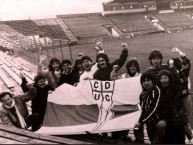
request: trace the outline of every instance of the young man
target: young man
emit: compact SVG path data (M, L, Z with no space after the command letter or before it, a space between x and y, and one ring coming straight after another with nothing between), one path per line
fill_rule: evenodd
M190 116L192 108L192 100L189 91L189 82L188 80L191 67L190 59L188 58L186 54L182 52L179 48L175 47L171 51L180 55L180 58L174 58L169 60L169 66L175 73L178 77L179 78L179 82L181 85L180 94L182 101L184 109L184 113L188 116L186 117ZM184 129L187 137L189 141L189 143L193 143L193 136L191 127L189 123L185 123L187 124L184 124Z
M61 85L65 83L76 86L76 85L79 81L79 74L72 69L72 64L70 60L66 59L61 62L62 71L59 81L59 85Z
M156 50L152 50L149 54L149 57L148 57L151 67L146 70L146 72L150 73L151 74L152 74L155 79L155 81L156 85L157 85L159 81L158 80L158 75L160 71L165 69L167 70L169 69L168 65L164 64L162 64L163 59L163 55L162 54L160 51L155 49Z
M31 105L32 110L32 114L36 114L38 115L38 119L36 119L36 121L39 126L39 129L42 126L46 110L48 94L53 91L56 90L50 86L46 81L47 81L44 75L40 74L37 74L34 79L34 83L35 82L33 86L36 88L36 98L35 96L32 100L32 107ZM27 81L25 77L21 74L22 79L22 83L21 85L23 92L27 92L28 90L27 85Z
M80 77L80 82L85 81L83 80L93 79L93 75L96 71L98 69L97 64L97 63L93 65L92 60L89 56L83 56L81 60L82 61L82 65L84 69L83 75L82 73Z
M118 59L111 63L110 64L109 59L107 55L108 54L102 53L101 53L97 55L97 59L96 59L98 64L98 68L100 68L94 73L93 78L97 80L105 81L109 81L111 80L110 77L112 70L113 72L113 67L114 65L118 65L119 66L117 70L121 68L124 64L128 56L128 47L126 43L122 43L122 52L119 58L120 59ZM117 139L119 138L123 135L124 136L128 134L125 134L125 131L119 131L117 132L113 132L112 135L113 138ZM102 113L103 114L107 116L104 118L107 118L109 114L113 114L112 113L110 110L104 110L102 111L107 111ZM106 101L102 102L105 103L105 102ZM101 106L103 105L102 103ZM111 104L110 102L109 104ZM109 107L111 107L110 105Z
M117 70L121 68L124 64L127 59L128 55L128 47L126 43L123 43L122 46L122 52L119 58L117 59L111 63L110 64L109 59L107 55L108 54L102 53L101 53L97 55L97 59L96 59L98 64L98 68L100 68L94 73L93 78L99 80L106 81L110 81L110 75L113 69L114 64L115 65L117 65L120 67Z
M36 131L39 127L38 123L35 121L38 119L38 115L32 113L30 116L26 105L26 101L27 102L33 99L36 95L36 89L30 84L29 86L28 84L29 91L23 94L24 95L12 96L12 94L8 92L4 92L0 94L0 100L2 104L1 103L0 112L0 117L2 124L10 126L14 126L18 128L26 129L31 126L32 126L32 131Z

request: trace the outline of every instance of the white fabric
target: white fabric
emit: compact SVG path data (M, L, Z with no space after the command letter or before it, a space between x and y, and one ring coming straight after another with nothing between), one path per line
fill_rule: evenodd
M13 107L15 108L16 112L17 115L21 126L23 129L26 129L27 127L26 123L23 117L19 111L15 103L15 100L13 100L11 106L8 106L4 104L5 108L10 109Z
M14 107L16 111L16 113L19 119L20 124L23 129L26 129L27 127L27 125L23 117L19 111L16 105L14 105Z
M80 84L76 87L73 86L68 84L64 84L60 86L48 96L48 101L51 102L63 105L63 104L72 105L80 105L84 104L88 105L92 104L96 104L96 102L94 99L93 95L93 91L92 84L98 80L85 80L85 81L78 83ZM127 78L123 79L119 79L115 81L98 81L99 82L104 82L102 83L109 82L114 83L114 87L112 91L111 91L113 94L113 98L115 105L128 104L133 104L135 105L139 103L139 95L142 90L141 87L140 80L140 76L136 76L136 77Z
M81 81L79 82L85 81L86 78L93 79L93 77L94 73L98 70L97 63L92 66L90 71L83 71L85 72L81 75L79 80Z

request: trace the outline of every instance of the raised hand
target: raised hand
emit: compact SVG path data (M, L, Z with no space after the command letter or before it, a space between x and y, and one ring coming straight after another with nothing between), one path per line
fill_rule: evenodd
M134 130L139 130L141 126L142 125L138 122L137 122L134 127Z
M114 65L113 67L113 71L117 71L119 67L119 65Z
M128 49L128 45L126 43L122 43L121 45L123 49Z
M179 53L180 51L180 49L176 47L175 47L172 49L172 53L173 52Z
M169 61L169 68L172 68L174 65L174 61L175 60L171 59Z
M46 55L41 55L40 57L40 61L42 61L46 59Z
M20 71L20 76L21 78L25 78L25 75L21 72Z

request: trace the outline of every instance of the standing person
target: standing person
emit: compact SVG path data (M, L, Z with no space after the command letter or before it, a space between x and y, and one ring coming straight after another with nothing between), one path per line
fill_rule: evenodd
M111 80L128 78L132 77L139 76L141 75L140 70L140 66L139 62L136 58L132 58L128 60L126 64L126 67L127 73L125 73L120 76L117 75L117 70L119 66L117 65L116 67L116 64L113 68L113 71L111 73Z
M140 66L139 62L136 58L132 58L128 60L126 64L126 67L127 73L125 73L120 76L117 75L118 64L116 67L116 64L113 68L113 71L111 73L111 80L120 79L130 78L132 77L141 76L140 70ZM130 138L126 136L129 134L129 130L124 130L126 131L122 131L120 132L121 138L124 140L125 139L129 140ZM140 142L138 143L144 143L139 141L139 140L143 140L136 137L137 138L136 140Z
M136 124L134 128L136 130L138 130L142 128L140 127L146 123L148 136L152 144L159 143L159 144L163 143L165 134L166 123L165 119L165 115L162 114L166 111L165 110L161 110L160 111L159 106L161 95L160 88L156 85L155 84L155 80L152 74L146 72L142 74L140 80L142 88L142 91L140 95L141 114L139 120Z
M93 75L96 71L98 69L97 64L98 63L93 64L92 61L92 60L89 56L83 56L81 60L82 61L82 65L84 69L84 71L81 75L80 78L80 82L85 81L83 80L93 79Z
M192 107L192 100L189 92L188 81L191 65L190 60L185 53L182 52L179 48L175 47L172 50L172 52L179 54L181 58L181 61L180 58L174 58L169 60L169 67L173 69L173 71L179 78L179 82L181 85L180 92L182 101L184 108L184 112L188 117L191 113ZM193 136L191 127L189 123L186 123L184 127L186 135L189 141L189 143L193 143L192 138L193 140Z
M37 73L39 74L43 74L46 78L48 82L49 85L53 88L57 88L59 83L59 79L61 75L61 71L60 62L57 58L52 58L49 63L48 68L47 70L43 69L44 68L43 63L43 62L46 58L45 54L44 56L43 54L40 58L40 60L38 66Z
M148 57L151 67L150 67L145 71L152 74L155 79L155 83L158 84L159 80L158 79L158 75L160 71L165 69L169 69L168 66L168 65L162 63L163 61L163 56L161 52L159 50L155 49L153 50L149 53L149 57Z
M14 126L18 128L26 129L32 126L32 131L35 131L39 129L39 126L37 122L35 121L38 119L38 115L37 114L33 114L33 112L30 116L27 107L26 102L27 102L33 99L36 95L36 89L31 85L33 84L28 84L27 88L28 86L29 91L21 95L16 96L12 96L12 94L8 92L2 92L0 95L0 102L2 103L0 107L0 116L1 122L3 125Z
M122 52L119 58L120 59L118 59L111 63L110 64L109 59L107 55L108 54L102 53L98 54L96 60L97 64L98 62L98 67L99 69L94 73L93 78L94 79L104 81L110 81L110 76L113 69L114 64L115 65L117 65L120 67L117 70L121 68L124 64L128 56L128 47L126 43L123 43L122 46ZM119 131L117 132L113 132L112 135L113 138L117 139L121 137L121 133ZM107 112L103 114L109 114L111 113L107 111L109 110L106 110L102 109Z
M94 73L93 78L99 80L105 81L109 81L110 79L110 75L113 69L114 64L115 65L117 65L120 67L116 70L119 70L124 64L128 56L128 47L126 43L123 43L122 46L122 52L119 58L114 61L111 64L109 61L108 55L104 53L101 53L97 55L96 62L98 63L98 67L99 69Z
M79 73L77 76L77 72L72 69L72 64L70 60L66 59L64 60L62 60L61 65L62 69L62 73L59 80L59 85L63 85L61 84L65 83L76 86L76 85L79 81Z
M33 86L35 87L37 92L36 95L37 96L32 99L32 107L31 105L32 110L32 114L36 114L38 115L38 119L36 121L39 126L39 129L42 126L46 110L48 95L50 92L56 90L46 83L46 77L41 74L37 74L34 79L34 83L35 82ZM24 93L28 91L27 84L28 83L25 77L21 73L22 80L21 87Z
M180 85L176 75L167 70L163 70L159 73L158 77L160 85L161 91L160 107L160 111L165 112L165 116L167 123L165 134L165 143L172 144L185 144L185 135L184 126L187 122L187 117L184 113L183 110L184 108L182 104L180 92Z

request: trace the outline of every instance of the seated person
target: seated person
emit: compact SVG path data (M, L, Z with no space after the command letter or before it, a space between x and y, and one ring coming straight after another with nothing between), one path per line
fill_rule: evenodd
M28 84L29 91L21 95L15 96L11 96L13 95L9 92L2 92L0 95L0 102L2 103L0 107L0 118L3 125L14 126L18 128L26 129L32 126L32 131L34 131L38 130L38 126L36 120L38 119L38 115L37 114L33 114L29 115L29 112L25 103L33 99L36 95L36 89L31 85L33 84Z

